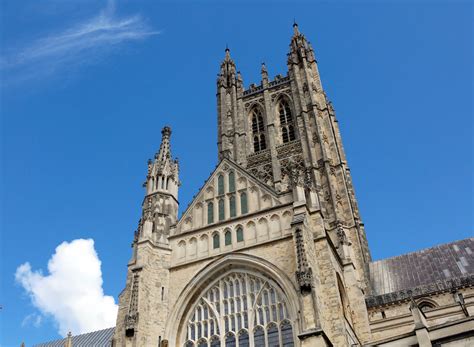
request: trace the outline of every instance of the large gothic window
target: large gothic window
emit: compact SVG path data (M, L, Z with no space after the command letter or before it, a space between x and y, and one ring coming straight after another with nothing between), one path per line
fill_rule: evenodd
M272 347L277 346L294 347L294 340L293 322L289 316L286 299L281 291L270 281L250 273L242 272L233 272L215 281L203 295L197 299L191 312L185 323L186 329L184 346L207 346L206 342L211 346L221 346L222 341L224 346L246 347Z
M287 100L285 99L281 99L278 105L278 109L282 134L283 143L286 143L295 139L294 123L292 114L291 109Z
M261 109L257 107L255 107L252 112L252 130L253 138L254 152L257 152L266 149L266 143L263 117Z

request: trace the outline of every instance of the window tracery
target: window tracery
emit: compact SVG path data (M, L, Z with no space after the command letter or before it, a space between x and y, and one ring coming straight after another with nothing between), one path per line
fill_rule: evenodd
M217 280L197 301L186 323L185 341L184 346L221 346L221 340L227 346L244 347L279 346L294 347L294 339L292 322L288 314L286 299L277 287L272 283L265 279L246 272L233 272Z
M282 137L283 143L286 143L295 140L295 134L293 117L289 103L286 99L281 99L278 105L280 124L282 133Z
M262 150L266 149L266 140L265 135L264 122L262 113L261 108L255 107L252 112L252 128L253 138L254 152L258 152Z

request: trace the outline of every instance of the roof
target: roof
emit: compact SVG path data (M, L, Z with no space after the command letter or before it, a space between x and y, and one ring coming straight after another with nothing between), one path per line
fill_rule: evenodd
M111 340L113 336L115 328L113 327L93 332L83 334L75 336L72 336L72 347L111 347ZM64 339L60 339L44 343L34 345L34 347L64 347L67 340L67 338L62 338Z
M372 297L385 296L384 300L375 300L381 303L387 303L388 299L402 299L407 296L420 295L455 287L461 285L470 285L474 277L474 237L457 241L394 257L371 262L369 266L372 291ZM367 302L370 303L370 297Z

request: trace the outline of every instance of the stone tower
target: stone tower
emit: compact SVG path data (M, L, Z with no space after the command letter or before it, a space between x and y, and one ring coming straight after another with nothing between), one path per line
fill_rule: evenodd
M141 346L156 345L156 341L161 340L160 333L155 326L163 326L167 320L168 307L166 298L169 290L169 273L171 250L168 239L170 232L170 227L177 222L178 208L179 168L177 159L172 158L170 147L171 128L165 126L162 130L162 141L158 152L153 160L149 160L146 180L143 185L146 191L142 206L142 215L132 244L133 254L128 266L126 288L119 297L120 304L116 330L124 333L117 335L116 343L121 346Z
M288 70L287 76L278 75L270 82L266 65L262 64L261 73L262 79L259 85L251 84L248 89L244 90L241 74L237 70L228 48L217 79L218 139L219 159L227 157L241 165L261 180L281 193L291 189L292 173L299 172L304 176L298 185L302 185L300 192L306 191L313 209L317 210L321 222L332 237L335 244L347 244L357 268L362 285L366 289L368 264L371 260L363 224L360 217L349 168L345 155L335 111L323 89L313 48L295 24L287 60Z
M128 266L126 287L119 297L119 308L112 346L207 347L272 347L419 346L424 347L473 345L474 335L474 238L371 263L364 227L361 220L334 110L323 89L312 47L295 23L287 61L288 74L270 79L265 63L261 67L261 81L246 88L227 47L217 80L218 164L178 219L179 168L170 151L170 128L163 128L161 146L153 161L149 161L140 221L132 244L133 250ZM93 333L99 337L107 332Z

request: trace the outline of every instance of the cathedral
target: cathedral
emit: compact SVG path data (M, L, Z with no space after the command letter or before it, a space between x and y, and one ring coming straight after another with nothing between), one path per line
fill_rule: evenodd
M228 48L220 67L217 82L218 164L182 214L178 215L180 181L178 161L171 154L171 128L164 126L159 151L148 162L141 216L133 240L125 287L119 296L119 309L115 328L66 338L61 345L80 346L238 347L289 346L302 347L353 346L474 346L474 239L466 239L387 259L372 261L363 222L361 218L334 108L323 89L314 52L310 43L294 24L287 60L288 72L270 79L264 63L261 67L261 81L246 88Z

